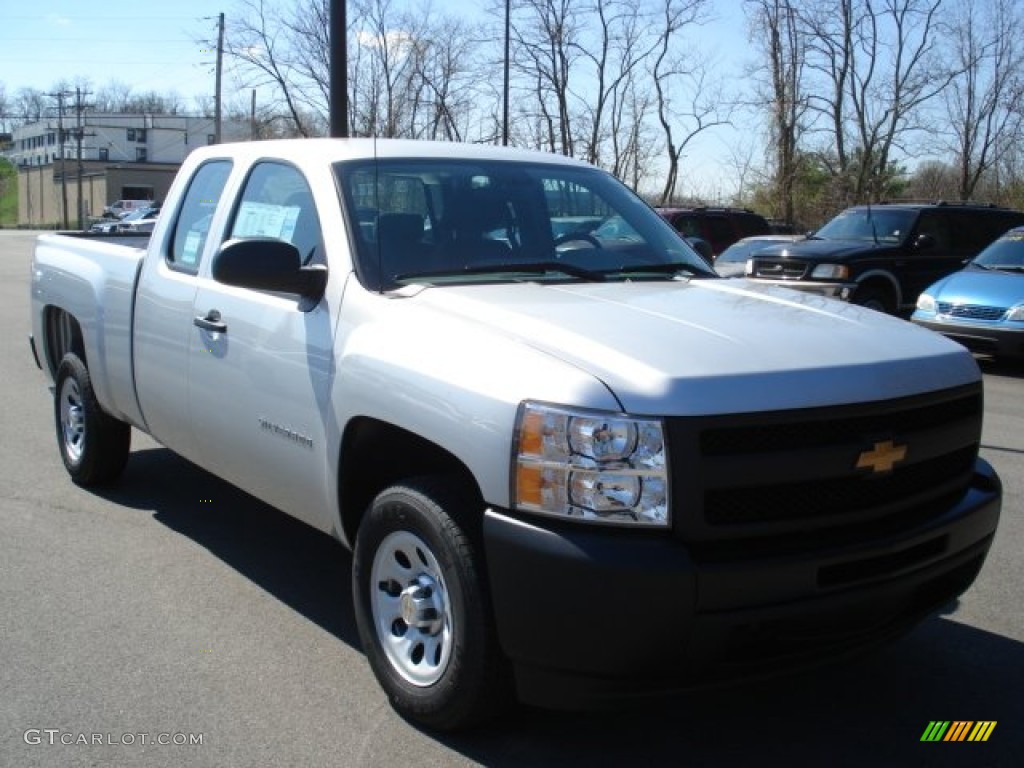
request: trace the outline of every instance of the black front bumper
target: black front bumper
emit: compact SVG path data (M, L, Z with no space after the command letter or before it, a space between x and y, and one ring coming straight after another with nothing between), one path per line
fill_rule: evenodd
M524 519L493 508L486 513L484 528L491 593L500 643L515 667L519 695L524 701L542 706L575 708L609 704L625 698L667 692L809 667L873 647L901 633L969 588L983 563L998 523L1002 487L991 466L979 459L968 491L956 502L909 530L881 532L877 537L798 551L708 557L673 534L568 525L536 518Z

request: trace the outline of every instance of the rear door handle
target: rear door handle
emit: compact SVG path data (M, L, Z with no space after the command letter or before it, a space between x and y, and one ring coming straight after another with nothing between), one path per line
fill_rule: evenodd
M220 312L215 309L211 309L204 317L196 316L193 321L195 326L207 331L214 333L226 333L227 329L226 323L222 322Z

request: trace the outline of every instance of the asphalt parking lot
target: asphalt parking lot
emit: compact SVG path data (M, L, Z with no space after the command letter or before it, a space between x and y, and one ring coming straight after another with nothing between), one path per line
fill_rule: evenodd
M521 708L478 733L439 737L413 728L394 714L372 678L359 646L350 600L349 555L333 541L251 499L138 434L123 482L99 494L79 489L67 480L54 443L50 397L28 351L28 273L32 234L0 231L0 395L3 417L0 463L0 766L418 766L751 766L1022 766L1024 755L1024 368L986 364L986 421L982 454L1000 470L1006 487L1001 528L977 584L957 603L884 651L842 666L784 680L646 702L622 713L568 714ZM921 742L930 721L996 721L988 742ZM615 643L612 627L581 627L582 641Z

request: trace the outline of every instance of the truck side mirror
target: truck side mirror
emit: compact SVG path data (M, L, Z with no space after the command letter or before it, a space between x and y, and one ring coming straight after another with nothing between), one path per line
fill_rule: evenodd
M294 245L286 241L272 238L243 238L226 241L214 257L211 267L212 278L222 283L246 288L298 294L305 298L319 300L325 291L327 279L327 268L322 265L302 266L300 253Z

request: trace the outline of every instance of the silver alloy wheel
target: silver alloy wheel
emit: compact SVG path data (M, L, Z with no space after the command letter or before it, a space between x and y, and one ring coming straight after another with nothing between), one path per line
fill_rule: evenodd
M65 451L70 461L76 464L80 462L84 451L86 435L85 410L80 389L76 380L72 377L67 377L63 382L60 393L60 420Z
M375 552L370 579L370 598L374 625L379 643L395 671L411 684L422 688L432 685L443 676L451 656L453 642L452 619L448 593L439 563L433 553L419 537L407 531L398 531L387 535Z

